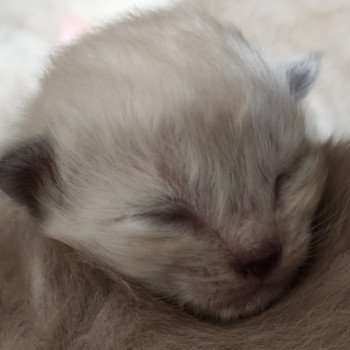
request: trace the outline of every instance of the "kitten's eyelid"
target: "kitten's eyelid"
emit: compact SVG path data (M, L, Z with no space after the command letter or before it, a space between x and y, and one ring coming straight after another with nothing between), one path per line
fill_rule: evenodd
M297 170L299 168L293 168L292 170L290 169L285 170L277 173L275 180L274 187L275 187L274 191L276 200L279 197L282 186L288 181Z
M300 169L302 162L308 157L304 154L300 154L300 155L296 157L292 160L287 163L289 164L284 165L284 167L278 171L276 175L276 179L280 177L280 180L286 180L290 177L296 172Z
M145 210L145 212L137 216L144 219L161 225L172 226L181 226L195 231L199 231L203 229L203 227L208 227L204 219L200 216L197 213L194 209L187 205L182 201L177 202L173 201L168 205L162 206L158 206L149 210Z
M275 201L278 200L278 199L280 195L282 182L284 177L284 174L282 173L278 174L277 174L275 179L274 186L274 197Z
M167 220L174 219L180 219L185 217L185 216L190 213L184 209L178 208L173 208L175 209L154 210L148 211L140 215L141 216L150 218Z
M165 205L161 204L150 206L150 208L144 209L141 213L136 215L138 217L147 219L154 220L165 223L177 223L189 221L195 218L195 215L192 210L185 205L181 203L176 203L176 201L172 201L169 205Z
M298 171L301 167L302 164L307 157L305 154L300 154L299 156L295 158L286 166L281 170L277 172L274 185L274 190L275 200L278 200L283 184L287 183Z

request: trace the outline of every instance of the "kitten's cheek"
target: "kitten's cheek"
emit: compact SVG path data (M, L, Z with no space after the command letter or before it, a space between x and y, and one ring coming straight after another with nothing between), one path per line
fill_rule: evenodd
M293 274L300 266L304 264L307 258L311 242L310 222L310 218L304 219L301 223L295 218L285 218L280 224L281 228L283 226L281 239L283 247L283 254L282 254L280 270L283 271L288 272Z
M260 313L270 306L274 302L284 294L289 281L280 282L273 284L269 284L262 288L254 288L244 285L240 285L239 281L229 281L216 283L196 281L193 277L188 283L184 283L181 289L184 293L179 293L179 297L178 304L194 315L199 316L208 316L214 319L221 320L232 320L241 317L248 317Z

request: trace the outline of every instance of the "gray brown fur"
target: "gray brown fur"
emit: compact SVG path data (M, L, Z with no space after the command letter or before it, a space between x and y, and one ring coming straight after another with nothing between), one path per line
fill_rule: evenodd
M331 168L320 214L319 232L322 238L317 250L318 254L306 274L295 289L273 307L259 316L243 321L221 325L202 322L151 297L138 292L129 284L120 279L113 280L102 271L92 266L69 248L42 236L41 232L27 215L14 207L10 201L2 197L1 206L0 282L1 286L0 349L36 350L43 349L196 349L348 349L350 345L349 325L350 309L350 281L349 274L350 258L349 225L349 206L350 146L329 148L328 159ZM33 310L28 299L31 294L30 277L28 267L34 257L44 269L45 297L40 302L40 315Z

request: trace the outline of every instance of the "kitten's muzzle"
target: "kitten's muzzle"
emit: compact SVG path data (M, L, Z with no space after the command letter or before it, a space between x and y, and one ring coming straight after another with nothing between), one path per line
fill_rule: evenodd
M276 269L280 261L282 251L281 244L276 242L263 242L259 248L250 250L242 250L238 255L235 265L235 270L237 274L245 278L252 278L257 279L261 281L265 279L272 271Z

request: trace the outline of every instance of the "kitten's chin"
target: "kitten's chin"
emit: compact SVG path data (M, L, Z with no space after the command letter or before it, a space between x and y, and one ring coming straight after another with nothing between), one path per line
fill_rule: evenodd
M199 303L199 298L194 298L196 301L192 303L185 303L184 307L186 311L202 319L210 319L220 321L228 321L245 318L257 315L261 313L267 309L275 302L286 292L286 288L285 283L277 286L266 286L254 292L250 292L240 295L232 292L232 296L220 296L220 293L216 293L210 297L208 297L206 301L202 299Z

